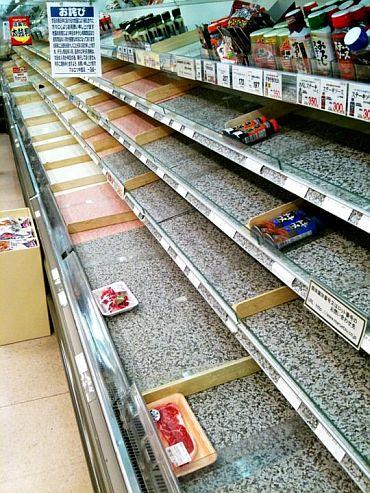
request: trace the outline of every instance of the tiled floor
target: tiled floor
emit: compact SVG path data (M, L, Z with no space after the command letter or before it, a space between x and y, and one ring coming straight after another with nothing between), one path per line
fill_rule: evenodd
M0 450L0 493L44 493L59 492L89 493L92 489L82 448L56 339L52 336L0 347L0 427L1 431Z
M71 401L56 337L52 336L0 347L0 493L88 493L93 492ZM0 133L0 155L2 155L0 173L0 210L23 207L24 203L18 181L8 136Z

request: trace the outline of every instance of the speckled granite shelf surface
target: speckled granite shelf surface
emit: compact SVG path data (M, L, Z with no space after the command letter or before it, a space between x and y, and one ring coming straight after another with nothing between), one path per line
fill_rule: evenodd
M254 148L278 159L283 169L294 171L296 167L300 174L306 173L338 187L357 196L360 204L367 209L370 205L369 188L367 184L370 180L370 160L369 156L370 148L367 135L355 131L329 124L325 124L292 114L286 117L279 133L272 138L256 144Z
M369 368L366 357L357 352L303 307L301 299L259 314L264 323L261 324L257 315L244 321L259 338L262 329L262 342L278 362L292 374L294 380L334 423L336 427L361 454L365 453L368 446L366 439L366 417L370 411L370 396L367 388ZM199 213L195 210L162 222L161 226L228 303L239 301L281 285L278 280L246 254ZM162 191L157 190L156 193L165 194L164 186ZM328 381L334 382L332 386L327 386ZM150 203L147 211L151 213ZM276 332L276 337L270 336Z
M148 172L148 168L143 164L131 153L125 150L120 152L109 155L104 157L104 161L111 169L117 176L120 180L125 181L129 179L133 178L141 174Z
M185 116L195 122L217 131L221 131L225 126L225 122L240 115L242 113L247 113L257 108L260 105L245 100L239 96L234 95L200 86L179 97L161 103L161 106L181 116Z
M340 233L336 231L329 231L307 243L293 247L285 254L294 262L320 280L336 293L352 303L364 313L368 313L370 305L370 283L368 239L366 234L347 225Z
M277 395L275 389L269 386L264 375L254 375L190 396L188 400L201 425L211 438L218 453L218 460L214 465L181 479L181 485L185 493L259 493L263 491L284 492L333 492L344 491L349 493L358 491L338 465L333 463L333 459L302 422L291 414Z
M246 355L244 351L182 274L153 239L147 230L136 230L84 244L77 249L93 289L117 279L124 279L139 299L139 306L133 311L107 320L112 337L126 370L142 389L153 387L180 377L185 373L194 372ZM216 464L180 481L185 492L232 492L253 491L254 486L264 492L275 480L286 491L287 486L302 488L302 479L315 492L320 484L327 491L355 492L356 488L323 447L301 421L294 417L294 411L263 374L257 374L189 396L189 403L219 454ZM118 262L116 256L123 252L127 260ZM112 252L108 257L106 251Z
M164 252L157 243L153 244L153 240L148 230L135 230L133 237L129 232L103 239L103 245L98 239L77 249L93 289L121 279L128 285L139 301L139 307L132 311L107 320L109 329L127 372L138 384L141 389L148 389L181 377L184 372L197 372L221 363L245 356L246 352L230 333L169 257L163 257ZM112 254L102 260L102 251L121 251L126 260L118 263ZM141 237L142 247L132 242L132 238ZM126 243L132 244L131 248L126 247ZM144 240L149 237L149 242Z
M182 177L193 187L241 223L245 225L254 216L295 199L293 195L229 161L224 160L221 165L219 156L209 151L201 152L199 147L191 146L191 153L195 151L196 155L190 155L186 151L183 160L179 150L177 160L182 163L177 166L171 166L172 170ZM364 234L356 230L351 235L352 227L348 225L343 226L339 223L335 223L334 227L341 228L341 232L326 233L307 242L300 242L293 248L286 250L285 256L318 280L322 279L332 289L366 313L369 303L367 250L362 246ZM150 153L166 165L166 151L162 153L159 147L151 149ZM329 215L325 215L329 227L334 223ZM174 137L167 137L160 142L166 142ZM332 261L328 262L327 255Z
M298 384L354 447L362 454L366 454L366 416L370 408L367 388L368 372L367 360L307 311L300 300L248 318L245 322L280 364L286 368ZM195 210L178 215L176 207L167 211L169 218L160 224L170 237L186 254L209 281L230 304L241 299L249 297L279 286L280 282L242 251L199 213ZM148 231L136 231L102 240L99 248L95 241L78 249L84 263L88 259L86 266L87 272L91 272L93 287L112 281L115 272L114 259L119 257L120 243L124 257L116 264L122 267L125 282L127 272L131 276L137 276L131 269L132 262L140 264L146 274L139 277L138 287L150 270L150 265L157 254L164 261L164 252L151 238L149 248L145 247ZM157 203L172 190L162 182L162 187L154 189L146 196L148 212L152 213L153 194L157 197ZM112 265L101 264L98 269L94 263L101 255L101 251L111 251ZM163 272L157 260L154 269L158 283ZM96 276L105 267L104 279L96 280ZM111 325L113 332L118 329L113 318ZM328 381L333 382L331 386L326 385ZM244 337L239 336L242 343Z
M171 217L181 214L190 210L193 207L162 181L159 181L137 189L131 192L134 198L138 200L141 205L145 208L150 208L152 215L157 222L160 222Z
M185 252L187 256L199 269L224 298L230 304L247 299L272 289L282 286L280 281L248 255L230 239L198 212L193 211L162 222L161 226L180 248Z
M368 417L370 413L369 362L367 356L356 351L302 307L302 301L297 300L255 315L243 321L268 349L275 359L280 362L305 393L309 396L327 417L363 457L369 459L370 444L368 434ZM243 342L243 336L239 334L239 339Z
M352 201L365 209L370 208L370 196L367 184L370 179L369 155L370 147L367 136L358 131L344 128L328 123L319 122L315 120L292 113L280 120L280 128L279 133L248 148L275 160L275 165L294 174L294 172L310 181L315 178L313 183L331 192L335 191L339 198L342 192L344 198ZM216 90L203 87L197 87L185 95L160 104L161 106L206 127L216 131L221 132L228 120L254 109L259 105L242 101L238 98L230 94L224 94Z

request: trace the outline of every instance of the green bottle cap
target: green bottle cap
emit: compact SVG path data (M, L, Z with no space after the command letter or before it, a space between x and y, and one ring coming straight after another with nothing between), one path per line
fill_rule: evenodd
M327 17L326 13L321 10L322 11L312 13L308 15L307 19L308 21L309 27L313 30L319 29L325 27L327 18Z

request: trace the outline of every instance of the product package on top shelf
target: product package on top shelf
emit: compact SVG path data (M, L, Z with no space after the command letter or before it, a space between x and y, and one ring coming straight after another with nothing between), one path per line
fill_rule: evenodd
M312 75L329 76L349 80L370 81L370 8L368 0L344 2L332 0L320 6L314 1L309 2L302 6L293 7L283 17L283 22L279 22L274 25L268 12L257 4L238 1L234 2L229 16L198 27L198 31L204 57L223 62Z

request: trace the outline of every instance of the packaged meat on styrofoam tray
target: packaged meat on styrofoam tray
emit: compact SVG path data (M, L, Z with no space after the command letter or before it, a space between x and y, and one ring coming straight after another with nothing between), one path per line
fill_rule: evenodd
M217 454L196 418L183 394L177 393L151 403L147 405L154 421L162 443L173 466L175 474L179 477L188 474L215 462L217 457Z
M118 281L94 290L92 292L94 298L101 312L105 316L110 317L131 310L138 305L138 300L123 281Z

